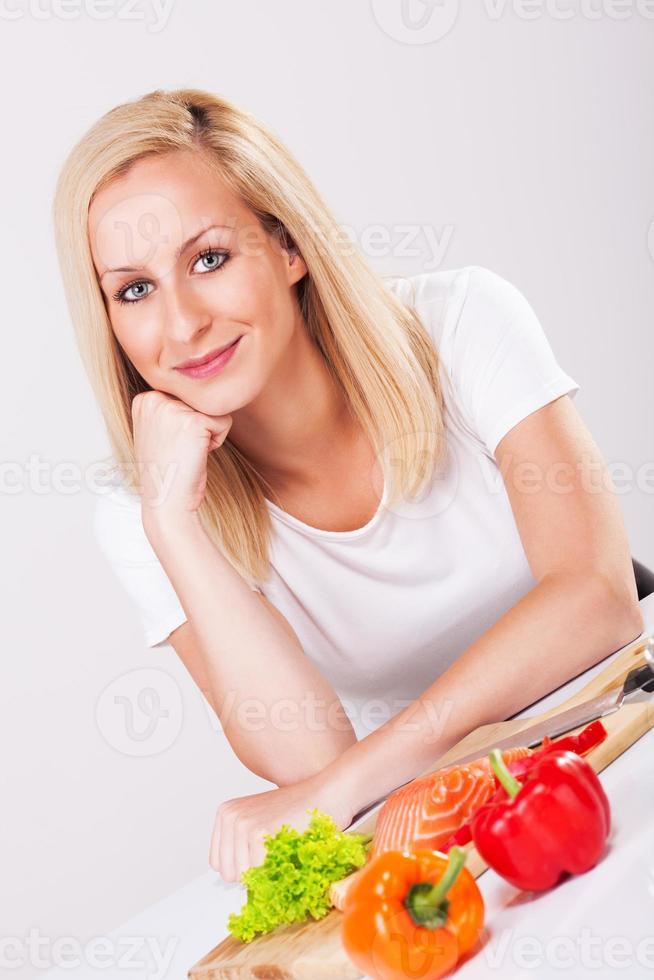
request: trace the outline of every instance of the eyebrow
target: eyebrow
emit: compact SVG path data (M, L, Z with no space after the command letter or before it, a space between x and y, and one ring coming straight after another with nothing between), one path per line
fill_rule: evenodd
M177 261L187 248L194 244L203 234L212 230L221 229L232 231L234 226L215 224L203 228L184 242L175 252L175 261ZM100 282L108 274L120 272L139 272L144 271L143 267L118 267L113 269L106 269L100 276Z

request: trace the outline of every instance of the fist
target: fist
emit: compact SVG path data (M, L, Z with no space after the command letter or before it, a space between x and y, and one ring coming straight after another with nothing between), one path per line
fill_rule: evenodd
M207 459L209 452L220 447L227 436L232 423L232 415L212 416L196 411L180 400L162 392L154 390L137 394L132 401L132 415L134 447L139 476L142 511L158 516L165 512L167 516L197 512L204 498L207 475Z

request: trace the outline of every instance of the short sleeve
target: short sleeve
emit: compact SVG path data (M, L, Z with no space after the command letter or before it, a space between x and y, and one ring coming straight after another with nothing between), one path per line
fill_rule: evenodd
M453 300L446 307L440 346L440 352L461 406L473 428L492 456L504 435L525 417L564 394L574 397L580 386L559 365L537 316L521 291L499 275L480 266L470 266L460 271L453 282Z
M98 494L93 515L93 530L95 538L118 580L132 601L138 614L147 647L158 647L165 644L171 632L187 620L187 616L169 579L142 527L140 496L122 485L114 485ZM253 591L261 591L252 585Z

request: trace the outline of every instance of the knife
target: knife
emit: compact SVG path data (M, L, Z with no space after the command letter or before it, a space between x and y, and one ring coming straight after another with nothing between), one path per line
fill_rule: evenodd
M504 750L520 746L532 748L541 743L545 736L554 738L587 723L615 712L625 704L648 700L654 695L654 637L648 636L643 651L647 663L629 671L622 683L611 688L604 693L501 739L494 743L492 747ZM388 797L383 797L358 812L346 830L353 830L368 815L381 807ZM463 765L479 758L479 749L449 760L446 766ZM400 785L405 787L412 779Z

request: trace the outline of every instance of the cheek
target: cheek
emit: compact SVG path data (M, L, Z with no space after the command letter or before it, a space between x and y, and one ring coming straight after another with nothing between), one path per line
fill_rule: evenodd
M140 316L137 330L136 324L129 323L129 316L118 316L112 318L112 328L118 342L126 355L143 376L152 368L156 368L159 356L160 346L160 339L154 324L149 326Z
M215 306L225 318L236 321L256 323L261 321L274 305L275 301L276 284L271 270L260 256L238 256L224 269L224 275L219 271L210 284L206 295L215 295Z
M292 291L266 255L243 260L238 266L238 275L234 275L229 282L229 289L224 295L225 301L231 303L230 308L239 311L239 315L242 320L251 324L261 332L261 342L266 345L278 346L286 342L292 329L294 314Z

